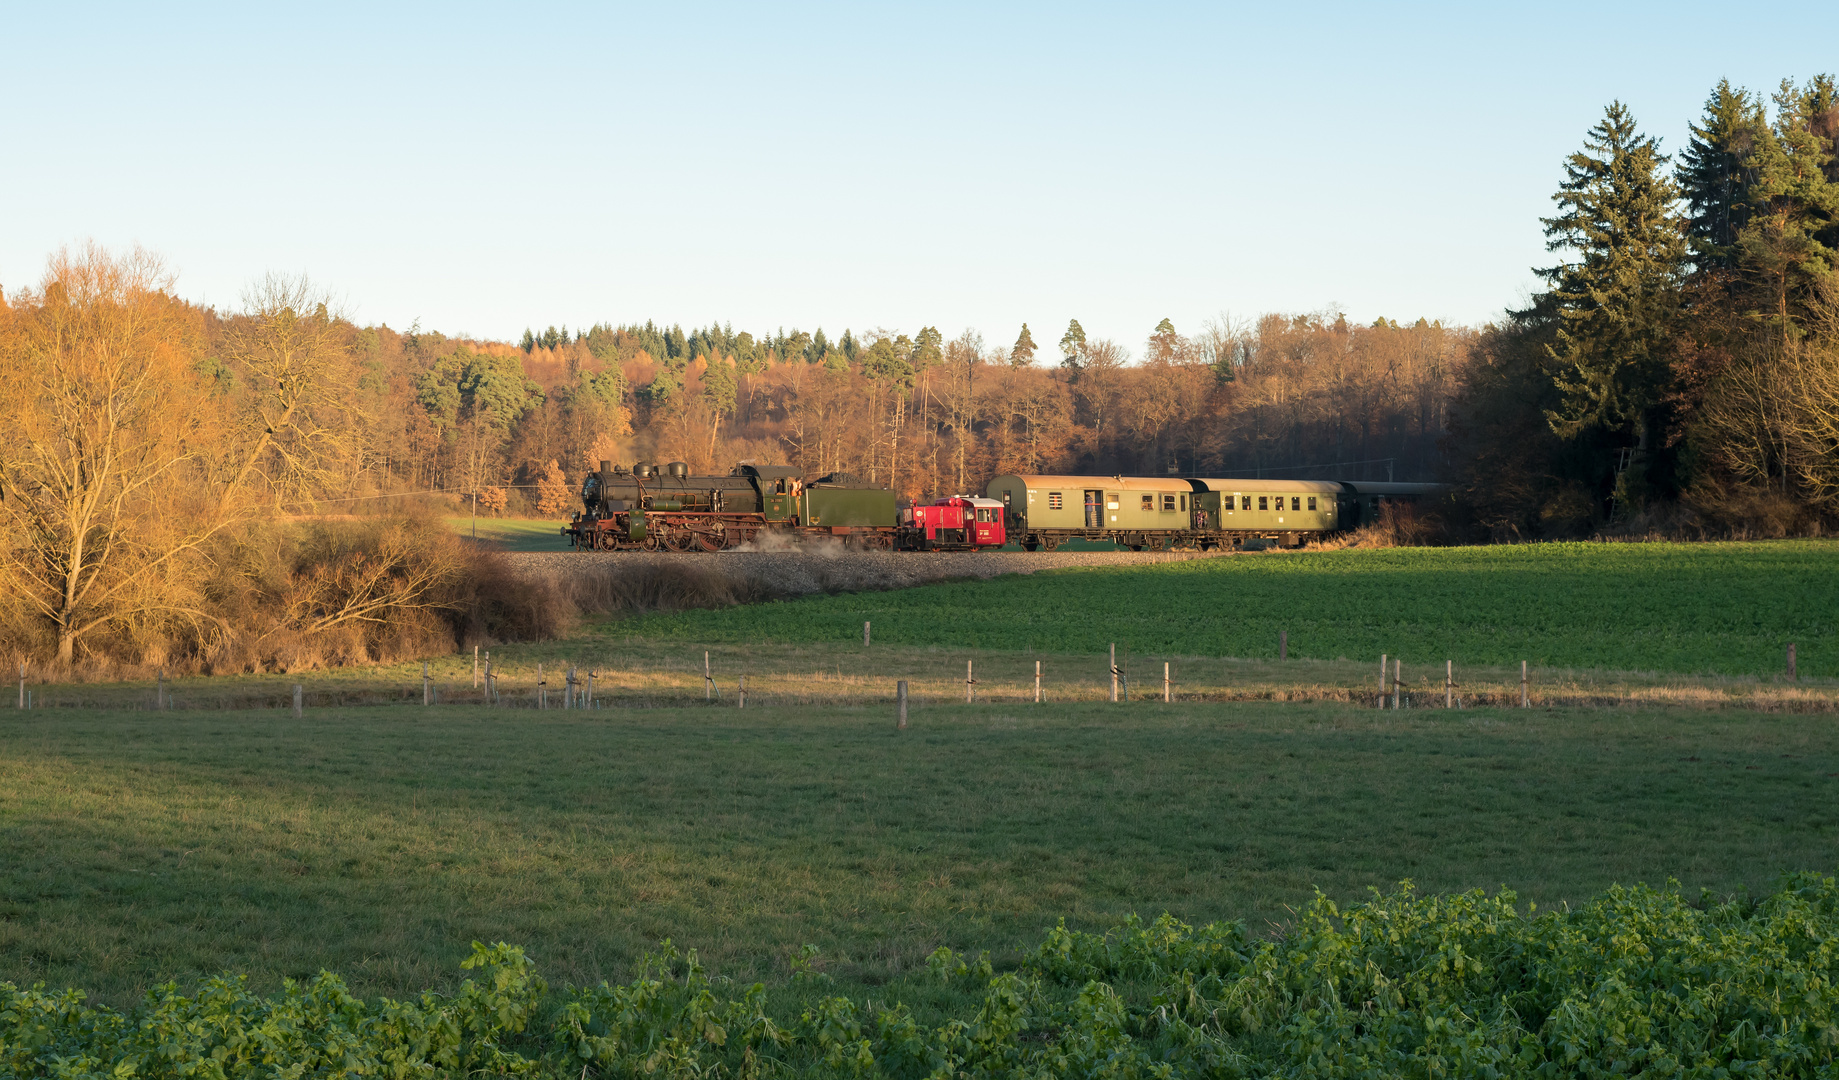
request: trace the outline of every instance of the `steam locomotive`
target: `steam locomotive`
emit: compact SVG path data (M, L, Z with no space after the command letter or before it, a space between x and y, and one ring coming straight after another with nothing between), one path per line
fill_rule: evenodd
M900 509L891 490L838 471L806 483L800 470L786 466L738 465L725 476L691 476L684 462L634 464L629 470L604 460L583 480L583 507L561 531L578 550L722 551L774 536L794 541L825 538L863 549L973 551L1017 543L1026 550L1053 549L1070 540L1109 542L1134 550L1302 545L1309 537L1349 531L1378 518L1386 505L1416 502L1445 490L1436 484L1223 479L1010 475L993 478L984 497L954 496Z
M794 539L826 537L864 548L892 549L896 535L895 496L890 489L863 483L849 473L834 473L806 483L800 470L784 466L738 465L726 476L690 476L686 462L670 462L661 469L650 463L638 463L628 470L603 460L598 471L586 475L581 492L584 508L561 530L579 550L720 551L751 543L766 533Z

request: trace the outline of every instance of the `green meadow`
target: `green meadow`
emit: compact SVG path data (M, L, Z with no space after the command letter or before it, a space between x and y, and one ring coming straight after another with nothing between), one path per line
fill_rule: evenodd
M1246 920L1258 935L1287 924L1318 888L1346 903L1409 878L1427 892L1508 885L1542 906L1578 902L1614 883L1678 881L1719 894L1762 888L1784 869L1833 870L1839 848L1839 732L1828 718L1677 710L1483 710L1394 713L1319 704L917 706L908 731L896 732L886 707L655 708L581 712L401 707L316 709L297 722L284 710L136 713L58 708L0 716L0 980L79 986L119 1004L160 982L247 971L259 990L329 967L366 995L452 985L473 940L524 944L553 984L628 977L639 954L665 937L699 951L715 973L781 984L806 943L837 986L898 996L938 946L1011 960L1057 922L1101 930L1131 914Z
M1784 671L1786 645L1797 645L1799 675L1822 680L1839 676L1839 545L1826 540L1711 544L1549 544L1485 547L1279 552L1121 568L1068 569L875 593L843 594L724 609L657 614L607 625L611 636L703 643L809 643L858 641L865 620L885 644L1100 655L1114 642L1139 654L1253 658L1276 657L1281 633L1287 633L1291 658L1367 660L1385 653L1419 663L1508 666L1524 660L1543 668L1770 677Z

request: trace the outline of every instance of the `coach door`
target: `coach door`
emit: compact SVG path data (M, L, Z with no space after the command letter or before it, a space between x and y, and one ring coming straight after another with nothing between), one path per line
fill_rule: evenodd
M1084 493L1085 527L1089 529L1103 528L1103 493L1099 490L1086 490Z

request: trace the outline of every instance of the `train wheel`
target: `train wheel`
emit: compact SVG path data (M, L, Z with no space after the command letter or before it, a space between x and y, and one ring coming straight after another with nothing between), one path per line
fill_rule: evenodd
M698 531L693 534L696 546L704 552L715 552L721 550L728 545L726 538L726 530L723 524L717 522L707 531Z

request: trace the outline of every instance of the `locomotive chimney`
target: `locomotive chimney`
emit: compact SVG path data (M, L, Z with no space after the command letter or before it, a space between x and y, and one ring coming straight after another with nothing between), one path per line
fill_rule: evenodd
M602 477L603 484L609 478L612 472L612 463L606 459L599 462L599 471Z

